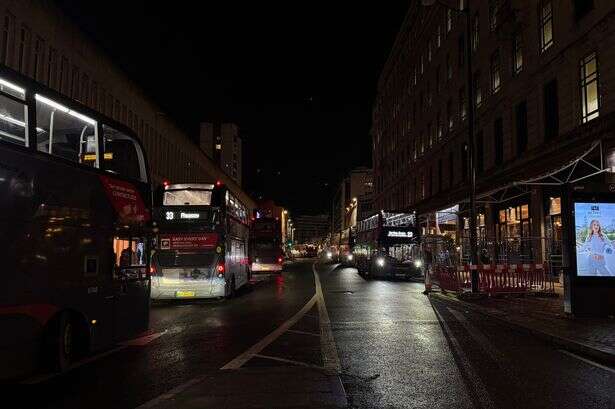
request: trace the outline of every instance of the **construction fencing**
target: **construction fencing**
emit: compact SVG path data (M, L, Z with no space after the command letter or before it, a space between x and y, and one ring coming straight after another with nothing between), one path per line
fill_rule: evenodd
M459 293L471 291L471 278L473 269L478 272L479 282L479 291L489 295L504 294L543 293L555 293L554 283L546 262L542 264L516 264L466 265L456 266L433 265L430 272L430 284L438 286L444 293L448 291Z

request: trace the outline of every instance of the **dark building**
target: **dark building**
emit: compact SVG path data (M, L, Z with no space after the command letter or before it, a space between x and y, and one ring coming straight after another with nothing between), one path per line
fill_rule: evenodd
M316 244L322 241L329 233L330 225L329 215L304 215L302 216L298 216L294 219L295 237L295 244Z

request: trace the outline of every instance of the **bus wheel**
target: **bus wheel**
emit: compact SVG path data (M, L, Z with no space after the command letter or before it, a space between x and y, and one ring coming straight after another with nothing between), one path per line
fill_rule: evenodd
M229 288L227 292L226 299L230 299L234 297L235 296L236 288L235 280L235 276L233 275L231 278L229 285L230 288Z
M75 327L68 312L64 312L58 317L49 329L48 334L48 338L46 343L48 348L47 354L51 368L56 371L62 372L68 369L74 360L76 347L75 340Z

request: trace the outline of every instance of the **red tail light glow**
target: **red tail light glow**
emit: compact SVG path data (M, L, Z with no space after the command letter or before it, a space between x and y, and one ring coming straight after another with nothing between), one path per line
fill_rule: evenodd
M278 257L277 261L280 265L283 261L283 258L282 257Z
M221 263L217 265L217 272L220 274L224 274L225 270L225 268L224 264Z

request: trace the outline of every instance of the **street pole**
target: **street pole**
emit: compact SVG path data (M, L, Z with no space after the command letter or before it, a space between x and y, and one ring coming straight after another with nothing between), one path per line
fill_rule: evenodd
M463 13L466 18L466 38L465 45L467 80L466 89L467 87L468 127L468 142L467 162L468 166L470 187L469 200L470 207L469 212L469 217L470 265L476 266L478 259L478 249L476 199L476 181L474 127L475 113L472 60L472 16L470 8L470 0L460 1L460 9L454 8L440 0L421 0L422 6L432 6L437 2L447 9ZM471 288L473 293L479 293L479 277L477 268L471 269Z
M473 32L472 27L472 16L470 10L469 0L464 10L466 18L466 58L467 62L468 114L468 166L470 182L470 204L469 215L470 265L476 266L478 259L478 251L477 246L478 242L477 231L476 192L475 144L474 131L475 111L472 62L472 36ZM479 279L478 270L475 268L471 270L471 288L473 293L479 293Z

